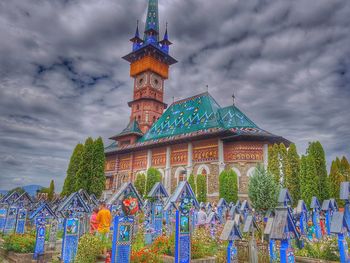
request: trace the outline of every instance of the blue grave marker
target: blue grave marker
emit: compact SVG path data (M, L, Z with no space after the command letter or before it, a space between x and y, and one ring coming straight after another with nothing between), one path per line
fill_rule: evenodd
M56 218L55 214L47 203L44 202L39 205L30 215L30 219L35 221L36 229L36 237L34 253L34 259L39 259L39 257L43 255L45 251L45 241L46 225L50 219Z
M18 208L13 206L10 206L8 210L7 209L7 214L4 229L4 233L6 234L10 234L15 232L16 221L17 217Z
M208 216L206 221L206 225L209 226L210 234L210 235L214 239L217 232L217 227L220 223L221 225L220 219L217 213L213 212L211 212Z
M313 196L311 202L310 207L312 210L312 220L315 230L315 234L317 239L319 239L322 237L320 221L320 213L321 207L317 197Z
M343 263L349 263L350 259L348 249L348 244L346 238L347 233L350 231L350 227L346 221L343 212L334 212L334 215L331 222L331 228L330 232L338 235L338 246L340 254L340 262Z
M238 253L237 248L235 244L235 240L243 239L242 238L242 236L239 225L233 220L228 220L225 224L222 232L220 238L222 240L229 241L227 249L227 253L226 262L229 263L238 263Z
M175 220L176 207L173 202L169 202L165 204L164 208L165 212L166 228L166 233L169 237L173 232L173 227Z
M152 209L151 214L152 222L151 222L154 233L152 238L154 239L159 236L162 235L163 219L163 211L165 199L169 197L169 196L165 188L162 184L163 183L157 182L159 183L156 183L148 194L149 199L150 197Z
M114 218L113 238L112 245L112 250L111 263L129 263L131 254L131 241L134 230L135 221L134 217L144 205L142 200L136 189L132 183L124 183L115 195L112 196L107 202L108 205L117 205L122 207L123 214Z
M257 244L255 238L255 231L261 232L260 231L260 229L253 215L248 215L245 221L243 229L243 233L247 233L251 234L251 237L249 241L249 250L248 248L249 254L249 262L253 263L257 263L258 261L258 251Z
M7 212L7 206L6 204L2 204L0 207L0 231L2 234L5 227Z
M220 219L221 224L224 224L226 220L226 213L228 204L227 203L225 199L223 198L221 198L218 203L217 206L217 212Z
M337 209L338 208L334 207L334 202L333 202L330 200L324 200L322 204L322 206L321 210L323 211L324 215L325 224L327 235L329 235L331 234L330 229L331 222L333 215L333 213L337 211Z
M192 207L199 208L199 204L190 185L189 185L187 181L181 181L172 196L168 200L168 202L172 202L177 208L176 212L175 241L175 263L187 263L191 261L191 230L192 226L191 221L192 218L191 213Z
M240 204L242 205L237 204L236 207L239 208L239 212L243 215L245 221L245 219L246 219L248 215L251 211L252 210L250 204L249 206L249 202L246 200L245 200Z
M64 231L62 244L61 259L62 263L69 263L73 261L75 257L77 250L78 242L80 233L81 223L81 219L83 219L85 215L91 212L89 205L85 202L83 198L79 193L80 192L75 192L65 199L63 203L58 207L57 211L64 219L63 228L64 226Z
M308 216L308 210L306 205L304 201L303 200L299 200L298 203L296 210L296 215L298 218L298 222L300 233L301 236L306 237L308 234L308 228L307 224L309 219ZM300 243L300 247L303 248L304 246L304 242L301 238Z
M268 236L269 238L269 249L270 263L278 262L278 255L276 246L276 242L275 240L270 238L271 233L272 229L273 221L274 221L274 217L273 218L271 213L270 217L268 217L264 231L264 234ZM274 212L273 215L274 216Z
M25 228L27 213L27 209L23 208L20 208L18 211L16 227L16 233L19 234L24 234L25 232Z

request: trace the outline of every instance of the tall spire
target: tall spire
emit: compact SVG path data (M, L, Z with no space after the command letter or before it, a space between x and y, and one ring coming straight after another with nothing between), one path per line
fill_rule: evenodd
M159 33L159 23L158 4L158 0L149 0L148 3L148 9L146 21L145 26L145 34L144 38L146 41L147 34L148 36L147 32L152 32L152 30L155 35L156 33L156 40L158 43L159 39L158 35Z

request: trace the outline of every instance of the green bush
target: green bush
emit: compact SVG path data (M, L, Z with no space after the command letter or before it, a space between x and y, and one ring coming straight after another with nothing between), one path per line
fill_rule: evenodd
M152 167L148 169L147 172L146 186L145 195L149 195L148 194L156 183L159 182L161 182L162 178L161 174L156 168L152 168Z
M331 238L326 238L321 240L318 242L310 242L306 240L305 245L303 249L296 249L295 254L299 256L330 261L340 261L338 246L337 242L337 238L333 237L329 237Z
M188 182L190 185L194 193L196 194L196 189L195 176L192 174L190 174L188 181Z
M76 257L74 263L95 263L97 258L101 253L103 248L103 244L101 240L97 237L93 235L89 234L84 234L80 239L78 245L78 249Z
M21 235L15 234L10 234L12 235L5 236L4 239L4 245L3 245L6 251L11 251L17 253L34 253L35 243L35 236L28 234Z
M141 174L138 174L134 183L135 187L140 195L143 197L145 194L146 179L146 175L143 173L139 173Z
M207 200L207 186L206 175L199 174L198 176L197 174L197 196L198 202L206 202Z
M220 198L224 198L227 202L237 202L238 198L238 180L237 175L231 168L230 170L226 170L221 173L219 177L219 192Z

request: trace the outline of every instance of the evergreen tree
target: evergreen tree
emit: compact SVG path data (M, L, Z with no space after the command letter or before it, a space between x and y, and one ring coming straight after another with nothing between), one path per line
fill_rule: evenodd
M339 169L344 179L344 181L349 181L350 179L350 165L348 161L344 155L340 161L339 160L340 164Z
M285 184L286 177L285 179L286 173L286 171L288 163L288 154L286 146L282 143L280 143L279 147L279 151L280 169L280 174L281 174L283 179L282 182L283 187L286 187L286 182Z
M312 155L307 155L309 156L302 156L301 161L300 171L301 175L300 185L301 191L301 197L308 206L311 204L311 200L313 196L315 196L319 198L319 184L316 167L316 163Z
M48 200L51 201L53 200L55 191L54 180L51 180L48 193Z
M137 175L136 179L134 183L135 187L140 195L140 196L144 197L145 193L146 181L146 175L144 173L141 173L137 174Z
M300 186L299 182L300 174L300 158L297 152L297 150L295 144L291 144L288 150L286 167L285 172L285 178L284 183L285 181L285 186L289 191L291 195L294 202L297 202L300 198Z
M276 182L276 183L280 184L280 172L279 153L279 146L276 144L272 145L274 146L269 146L268 155L268 169L269 173L273 176Z
M146 184L145 195L149 195L148 194L156 183L159 182L161 182L162 178L161 173L155 168L152 167L147 170L147 175Z
M198 174L197 177L196 186L197 184L197 198L198 202L206 202L207 200L207 186L206 175Z
M196 194L196 189L195 178L193 174L190 174L188 181L188 182L192 189L195 194Z
M61 195L63 196L67 196L76 191L80 189L76 189L76 179L77 179L76 175L79 168L80 163L82 159L82 155L84 148L85 147L81 144L77 144L71 156L69 165L67 171L65 180Z
M318 189L319 195L317 196L321 202L324 200L329 198L329 187L328 183L329 183L327 170L326 166L326 162L325 153L323 148L320 142L316 141L309 144L309 146L307 152L313 158L315 166L317 176L315 178L318 184Z
M82 153L82 157L76 177L75 183L75 187L76 191L80 189L84 189L85 190L90 194L90 184L93 184L94 172L94 154L95 150L94 143L93 139L90 137L85 141L84 148L84 149Z
M259 165L252 176L250 178L248 186L248 195L255 209L260 212L265 212L275 208L277 204L277 200L280 189L280 185L276 181L274 177L267 171L265 170L263 166Z
M225 170L220 174L219 179L219 194L220 198L224 198L227 202L237 202L238 198L238 177L236 173L231 169L229 170Z
M92 176L92 180L90 181L89 190L89 194L94 194L98 199L102 194L102 193L105 188L105 176L104 171L105 161L104 146L103 141L101 137L100 137L94 141L93 160L92 169L93 171Z
M337 199L337 202L339 202L340 183L344 181L344 178L338 165L341 163L336 161L338 160L333 160L335 161L332 161L329 178L330 193L331 197L333 197Z

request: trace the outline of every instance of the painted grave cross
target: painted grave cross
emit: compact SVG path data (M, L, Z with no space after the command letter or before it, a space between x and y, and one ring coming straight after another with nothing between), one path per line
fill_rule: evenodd
M5 227L7 213L8 207L9 206L5 203L1 203L0 206L0 233L2 233Z
M333 206L334 203L329 200L324 200L322 204L321 210L323 214L325 230L321 231L328 234L326 235L330 235L330 230L331 220L333 216L333 213L337 211L336 207Z
M238 253L237 248L235 244L235 240L239 240L242 239L242 233L241 233L239 225L233 220L228 220L225 224L223 230L221 234L220 239L225 241L229 241L229 243L227 249L227 258L226 262L229 263L238 263Z
M317 197L313 196L311 202L310 207L312 210L312 222L315 229L315 235L317 239L320 239L322 236L320 220L320 213L321 207Z
M13 192L8 194L4 197L3 198L1 202L5 204L7 204L3 206L4 208L2 212L6 212L5 220L2 222L4 222L3 231L4 234L9 234L14 232L15 230L18 210L17 206L14 205L14 201L21 195L15 191ZM7 209L5 209L5 208L7 205Z
M258 226L254 216L252 215L248 215L245 221L243 229L243 233L248 233L252 236L251 237L249 241L249 247L248 245L249 254L249 262L252 263L258 263L258 251L257 244L255 238L255 231L259 231L260 233L260 230L259 226Z
M348 249L348 244L346 239L346 235L350 232L350 227L346 221L343 212L334 212L331 223L330 232L338 235L338 244L340 255L340 262L345 263L349 263L350 259Z
M210 234L210 235L214 239L217 232L217 225L220 224L221 224L219 215L215 212L211 212L208 216L206 221L206 225L209 226Z
M252 210L251 206L250 206L248 201L246 200L244 200L239 207L239 211L243 216L245 221L248 215Z
M199 204L191 187L187 181L181 181L178 185L172 196L168 199L166 207L169 203L173 203L177 209L176 211L175 230L175 263L189 263L191 260L191 230L192 226L191 222L192 214L194 208L199 208Z
M43 202L32 212L29 219L34 221L36 226L36 239L34 253L34 259L40 260L38 259L43 256L45 251L45 242L46 226L49 220L57 218L55 214L49 205L45 202Z
M32 208L33 202L32 198L30 197L28 193L25 192L15 200L14 203L17 206L18 210L16 224L16 228L15 232L18 234L24 234L25 232L25 228L28 210Z
M122 214L114 217L113 235L112 248L112 256L111 263L129 263L131 254L131 243L134 229L133 229L135 221L134 217L139 211L143 206L143 202L141 198L136 189L132 183L124 183L115 195L114 195L107 201L107 205L113 206L117 206L122 208Z
M80 235L81 219L85 217L85 215L91 212L89 205L87 204L79 193L80 192L75 192L65 199L58 208L57 211L64 219L64 231L62 244L61 259L63 263L68 263L73 262L77 251L79 235Z
M151 202L151 217L152 227L154 231L153 238L154 239L159 236L162 235L163 215L164 203L165 199L169 197L169 196L165 188L162 183L158 182L159 183L156 183L148 194L148 197Z
M225 199L223 198L221 198L218 203L217 206L217 212L220 219L220 221L223 225L224 224L226 220L226 216L227 208L228 205Z

